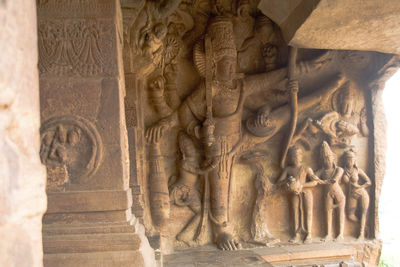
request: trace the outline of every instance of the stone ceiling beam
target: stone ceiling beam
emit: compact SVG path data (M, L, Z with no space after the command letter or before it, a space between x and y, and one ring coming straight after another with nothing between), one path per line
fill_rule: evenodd
M362 1L348 0L261 0L258 7L267 16L280 26L285 40L290 45L304 48L358 50L371 51L400 54L400 47L398 44L400 40L400 1L392 0L385 1L367 0Z

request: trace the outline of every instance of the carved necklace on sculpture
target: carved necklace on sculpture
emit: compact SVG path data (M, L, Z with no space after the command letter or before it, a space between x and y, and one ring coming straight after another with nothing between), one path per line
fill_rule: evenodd
M236 93L239 91L237 85L236 87L236 83L234 83L230 86L223 82L220 82L216 80L214 80L213 82L213 86L216 90L217 89L216 95L223 95L230 96L233 94L231 93Z

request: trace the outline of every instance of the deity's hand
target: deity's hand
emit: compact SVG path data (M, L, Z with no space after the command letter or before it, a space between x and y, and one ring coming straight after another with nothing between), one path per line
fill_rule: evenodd
M152 126L146 130L146 139L148 143L158 143L161 138L168 129L169 131L170 126L170 122L168 118L169 117L162 119Z
M190 205L193 199L192 195L193 193L191 188L185 184L178 182L176 184L172 185L169 191L170 191L170 198L172 202L179 206L185 206Z
M288 89L291 94L296 93L298 92L299 88L299 84L297 80L290 80L288 85Z
M149 87L150 91L152 96L155 97L160 98L158 97L163 97L164 93L164 78L160 75L150 82Z
M322 184L335 184L336 182L337 181L333 179L329 179L323 182L325 183Z
M270 113L271 109L271 107L267 105L265 105L259 109L257 113L257 117L254 123L256 127L264 127L269 125L266 125L268 121L268 117Z
M276 58L278 54L278 50L277 46L269 44L263 47L262 52L262 53L264 57L272 58Z
M359 182L353 182L355 183L351 183L352 187L356 188L357 189L365 188L361 185L357 183Z

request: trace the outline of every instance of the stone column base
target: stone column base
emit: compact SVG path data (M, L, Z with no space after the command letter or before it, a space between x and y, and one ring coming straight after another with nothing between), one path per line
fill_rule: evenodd
M43 233L44 266L54 267L61 266L66 267L71 266L75 267L80 266L138 266L151 267L156 266L154 252L146 238L143 225L140 224L137 219L134 219L125 224L113 224L89 226L44 226Z

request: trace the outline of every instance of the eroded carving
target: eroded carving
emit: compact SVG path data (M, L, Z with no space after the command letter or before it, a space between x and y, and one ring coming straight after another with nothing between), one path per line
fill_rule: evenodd
M312 188L319 184L323 184L325 183L316 176L311 168L304 166L302 162L303 154L302 150L299 147L293 146L288 150L288 164L283 171L277 182L278 183L285 183L287 189L291 194L291 201L293 210L294 228L294 236L289 242L296 243L302 240L307 243L312 243L313 203L313 197ZM305 234L305 238L302 239L302 234Z
M57 20L50 20L40 21L38 26L39 60L39 69L41 74L47 73L51 73L55 75L73 75L90 76L103 74L108 70L105 68L104 51L101 50L104 46L100 44L101 42L108 43L107 36L110 36L111 27L108 22L103 22L95 20L85 20L80 20L67 21Z
M184 129L190 129L192 125L201 126L201 131L194 130L191 134L200 132L200 136L194 136L202 139L205 158L203 170L206 174L205 184L210 184L210 211L208 215L213 223L214 233L214 240L221 249L237 249L240 245L233 236L233 230L229 222L229 186L231 178L231 171L237 152L249 149L255 145L266 141L276 134L290 119L287 105L273 111L270 115L259 118L252 117L247 124L251 132L261 131L260 137L245 132L242 136L241 120L244 100L249 96L255 93L272 87L286 90L285 68L261 74L244 76L236 73L236 50L234 42L232 23L230 17L214 17L208 26L207 35L209 39L205 38L194 50L194 60L199 73L205 78L198 87L182 104L178 109L148 129L147 134L147 140L151 143L156 143L172 128L178 126ZM320 68L329 61L329 57L325 54L321 57L309 62L300 62L296 75ZM345 79L340 76L317 93L328 101L330 95L342 85ZM314 94L299 100L298 107L300 113L318 103L321 99ZM291 90L297 90L297 83L291 83Z
M164 232L169 222L170 212L170 202L168 192L168 178L165 172L165 168L164 163L160 149L159 143L153 143L149 145L149 171L150 175L149 179L150 183L150 198L151 200L150 205L153 223L156 228L161 231Z
M183 1L140 1L124 5L125 56L130 56L129 67L124 70L137 78L135 90L144 96L135 116L144 118L136 121L135 131L146 129L148 163L146 181L149 186L150 207L157 230L171 233L175 246L197 246L212 241L221 249L232 250L240 248L242 243L270 245L278 241L274 236L284 240L291 234L287 229L294 226L293 242L311 242L314 235L326 239L341 239L352 225L344 223L345 197L340 183L342 170L336 163L335 154L352 145L361 146L364 152L368 142L366 112L369 108L364 98L363 85L359 83L360 69L365 70L367 66L357 66L370 60L370 56L362 53L298 49L290 49L282 40L277 26L268 18L258 13L254 1ZM275 222L267 222L271 213L278 216L286 230L277 231ZM276 190L277 186L270 183L268 179L283 174L280 181L288 190ZM237 158L245 161L255 172L256 188L252 187L254 175L240 164L236 165ZM318 157L322 162L315 175L311 167L318 167ZM285 150L290 147L291 153L285 161ZM312 209L318 217L312 224ZM304 147L304 164L302 158L300 146ZM163 4L167 2L169 7L164 10Z
M200 234L201 200L200 192L198 190L198 177L200 173L200 168L201 156L199 153L199 149L192 137L183 131L181 131L178 136L179 147L182 157L179 172L179 176L174 184L170 187L170 196L171 202L178 206L184 207L187 206L194 214L193 216L177 236L176 239L185 243L189 246L192 246L201 243L201 238Z
M173 13L181 2L181 0L174 0L170 1L164 0L162 1L144 1L142 5L133 9L124 9L124 37L125 41L124 45L126 50L129 51L129 55L126 59L128 62L129 67L124 69L130 73L150 74L156 67L160 67L164 64L163 60L165 56L171 60L171 50L176 49L173 38L170 36L165 41L168 31L166 18ZM168 42L168 49L164 51L164 41Z
M330 146L336 146L345 147L351 145L351 137L359 132L358 128L353 124L341 119L338 113L333 111L324 115L320 120L316 121L316 125L327 135Z
M252 222L250 228L251 233L253 241L263 244L270 247L280 242L280 240L272 235L269 229L266 215L268 208L269 197L272 193L276 191L276 186L270 182L269 178L265 175L264 168L262 162L267 160L267 153L264 151L251 151L242 155L241 159L243 162L248 164L255 169L256 175L254 183L257 193L256 200L253 211L252 218Z
M345 205L346 199L340 184L343 174L343 169L337 165L337 161L336 156L332 151L326 141L324 141L321 146L320 151L321 168L315 173L324 183L326 188L325 199L326 220L327 232L326 236L322 241L328 241L332 240L332 232L333 212L335 209L338 211L339 223L339 233L335 240L342 240L344 236L345 210Z
M41 127L41 141L40 156L43 164L47 165L48 171L48 188L57 188L63 186L68 182L77 183L83 183L89 178L93 176L100 166L102 159L102 152L103 148L100 136L94 125L85 119L75 116L63 116L52 118L43 123Z
M356 155L354 151L350 149L344 153L343 157L344 161L344 173L343 178L344 182L349 183L348 208L347 215L350 220L354 222L360 222L360 226L359 239L364 239L365 235L365 230L367 214L369 206L370 198L366 189L372 185L370 178L366 175L364 171L357 166ZM359 219L356 215L356 211L359 202L361 218Z

